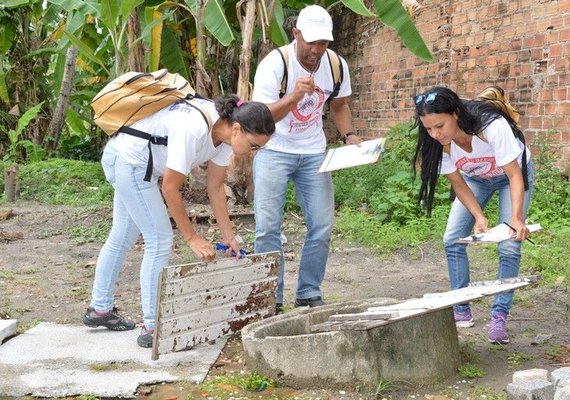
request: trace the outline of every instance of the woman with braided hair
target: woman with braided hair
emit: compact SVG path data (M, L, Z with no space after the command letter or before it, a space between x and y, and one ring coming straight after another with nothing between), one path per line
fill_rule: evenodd
M459 238L488 231L489 227L484 210L494 193L499 193L499 220L510 225L516 238L498 243L499 260L498 279L510 278L518 275L521 255L521 241L527 238L529 234L525 221L533 187L533 164L515 119L519 116L505 98L502 89L490 88L483 92L487 97L471 101L462 101L456 93L446 87L435 87L415 97L415 125L418 129L418 139L413 160L414 173L420 168L421 183L419 197L419 203L431 213L438 176L443 174L448 178L456 195L449 215L444 239L451 289L465 288L469 283L469 262L465 243L456 243ZM490 342L504 344L510 342L506 327L507 316L512 305L513 292L497 294L493 303L488 338ZM469 327L474 325L469 303L454 306L454 316L458 327ZM492 104L489 99L503 104Z

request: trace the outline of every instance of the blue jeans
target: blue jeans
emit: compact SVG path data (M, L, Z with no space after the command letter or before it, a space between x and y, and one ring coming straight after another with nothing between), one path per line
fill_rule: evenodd
M107 146L102 157L102 164L106 178L114 188L113 215L113 224L109 235L98 257L92 295L91 306L98 311L107 311L113 308L116 281L128 252L133 246L141 233L144 240L144 254L140 270L141 299L144 324L147 329L154 329L159 273L167 264L172 250L173 236L172 229L166 207L160 193L156 177L152 177L150 182L143 181L147 166L134 167L126 162Z
M255 220L256 224L255 253L274 251L280 251L281 255L276 299L278 303L283 303L284 279L284 259L280 236L282 220L289 180L294 183L296 196L304 214L307 231L299 265L296 298L303 299L321 296L320 286L324 277L329 249L331 231L334 223L334 192L330 173L317 173L325 154L292 154L262 149L255 155L253 166L253 174L255 190L254 201Z
M455 243L457 239L471 235L475 221L472 215L456 197L450 212L444 237L444 245L447 259L451 288L454 290L468 286L470 281L469 270L469 262L467 256L467 244ZM499 223L510 222L512 213L509 179L504 175L495 178L485 179L474 177L463 177L483 210L495 192L499 194ZM521 242L513 240L506 240L498 244L499 264L497 279L511 278L518 276L521 256ZM513 299L513 291L495 295L491 313L499 311L509 313ZM529 188L524 194L523 219L526 219L527 213L534 184L534 172L532 160L528 164L528 172ZM464 304L453 307L457 311L465 311L469 306Z

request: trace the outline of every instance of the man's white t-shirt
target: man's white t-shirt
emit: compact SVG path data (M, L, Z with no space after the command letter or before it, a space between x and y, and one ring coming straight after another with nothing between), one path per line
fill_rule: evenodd
M281 120L276 123L276 130L265 147L272 150L289 153L302 154L315 154L324 152L326 147L326 139L323 129L323 110L326 101L334 89L334 82L328 56L326 51L321 59L319 68L314 74L315 85L316 89L311 95L307 95ZM277 50L273 50L258 65L255 76L252 100L268 104L278 102L284 70L283 59ZM310 76L310 71L306 70L299 62L295 53L296 40L286 47L289 54L288 76L286 93L292 93L298 78ZM341 62L343 70L343 80L337 97L346 97L351 95L350 77L346 61L341 58Z
M209 160L220 166L228 166L233 151L230 145L223 143L215 147L207 123L200 112L185 102L179 102L163 109L158 112L131 125L132 128L157 136L168 137L168 145L151 145L153 158L153 176L163 176L166 167L186 175L195 167ZM110 139L107 145L120 155L125 161L134 166L147 166L149 154L148 147L148 140L123 133L119 133ZM195 99L209 114L213 124L220 118L212 101Z
M499 176L504 174L503 166L516 159L520 166L522 163L522 157L524 146L514 135L509 124L502 116L489 124L483 132L486 142L476 136L473 136L472 143L472 152L467 152L453 142L450 144L450 154L444 152L440 169L440 174L446 175L459 170L466 176L477 176L485 179ZM530 151L527 147L527 163L530 159Z

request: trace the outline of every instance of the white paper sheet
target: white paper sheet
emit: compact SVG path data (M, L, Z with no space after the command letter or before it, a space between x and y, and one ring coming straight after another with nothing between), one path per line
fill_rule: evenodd
M319 170L320 173L330 171L361 165L373 163L377 161L384 147L385 138L380 138L376 139L364 141L359 145L349 145L343 146L329 150Z
M471 235L460 239L455 242L460 243L498 243L505 240L512 239L516 236L510 233L511 229L505 224L499 224L488 231L484 233ZM530 232L534 232L542 229L541 224L526 225Z

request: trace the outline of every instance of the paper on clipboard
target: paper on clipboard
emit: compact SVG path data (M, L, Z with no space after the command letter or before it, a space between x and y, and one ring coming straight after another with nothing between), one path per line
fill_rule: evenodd
M364 141L359 145L348 145L331 149L328 151L324 160L318 171L320 173L342 169L360 165L368 164L376 162L383 150L384 146L385 138L376 139Z
M513 238L513 235L511 234L511 230L506 224L500 224L490 229L488 232L468 236L457 240L456 243L498 243ZM531 233L542 229L541 224L534 224L530 225L527 225L527 227Z

